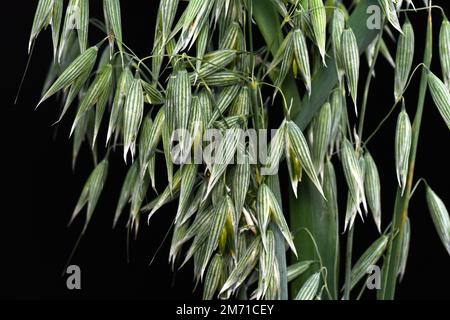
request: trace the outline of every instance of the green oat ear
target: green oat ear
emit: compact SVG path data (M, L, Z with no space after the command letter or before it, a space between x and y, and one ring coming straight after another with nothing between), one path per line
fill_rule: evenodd
M310 265L314 263L314 261L302 261L295 264L289 266L287 270L287 278L290 283L292 281L304 272L310 267Z
M433 100L438 109L448 128L450 129L450 92L443 82L432 73L430 72L428 76L428 83Z
M410 22L406 21L402 29L404 34L400 34L398 42L397 49L395 65L395 86L394 95L396 100L399 100L403 94L407 82L409 77L414 56L414 49L415 45L414 36L414 31L412 26Z
M341 45L342 49L342 59L348 86L350 92L352 97L355 109L355 114L358 115L357 102L358 83L359 77L360 60L357 42L356 43L356 38L352 30L353 29L345 29L342 34Z
M395 139L395 153L396 171L398 183L402 193L403 194L406 186L406 182L409 164L409 159L411 147L412 136L412 132L411 125L408 115L405 110L402 110L398 116L396 132Z
M366 172L364 182L365 188L365 192L367 199L368 205L372 213L372 216L375 223L379 232L381 233L381 188L379 172L375 162L370 153L366 152L364 156L364 159L366 167Z
M138 162L134 162L129 169L122 186L117 206L114 217L113 227L115 227L122 213L125 206L129 201L131 197L132 189L133 191L138 177Z
M244 281L250 274L252 270L258 261L258 255L262 249L259 238L255 238L251 243L247 249L245 253L231 273L225 283L222 287L220 291L220 296L224 296L227 291L234 292Z
M442 71L444 82L449 90L450 92L450 23L446 17L441 24L439 39L439 45L440 59Z
M295 300L313 300L315 299L319 289L320 280L321 272L316 272L305 282L297 294L295 298Z
M73 33L76 33L77 35L79 47L80 52L82 53L87 49L88 45L89 14L89 0L70 0L67 8L60 40L59 43L58 62L61 62L62 57L69 40Z
M306 88L309 93L311 92L311 76L309 56L308 50L305 38L303 33L299 27L294 31L293 36L294 52L297 66L298 66Z
M140 79L135 78L132 82L126 100L124 108L124 150L123 154L125 161L129 150L131 154L133 160L136 150L136 141L139 130L142 120L143 116L144 102L144 96L142 87Z
M330 142L332 125L331 111L331 107L330 103L326 102L322 107L319 112L312 124L312 131L314 144L312 146L312 157L313 161L316 171L319 175L323 172L323 168L324 160Z
M401 33L402 33L402 31L395 6L393 2L389 0L379 0L379 2L390 24Z
M361 256L357 261L353 267L351 273L351 289L366 275L367 275L367 271L369 267L375 265L382 256L386 248L388 241L388 237L385 235L383 235L373 243Z
M407 221L404 226L402 243L402 247L400 263L398 273L400 283L401 282L405 274L407 263L410 246L411 232L411 225L410 220L411 219L407 218Z
M426 191L426 198L430 213L438 234L445 248L450 256L450 217L448 211L443 202L430 187L427 186Z
M359 160L355 151L351 143L345 138L342 144L341 156L341 160L345 177L349 188L349 192L348 203L352 203L353 206L355 206L357 212L360 212L360 208L361 202L364 206L364 210L367 211L365 196L364 185L364 177L362 169L360 165ZM346 216L344 231L345 230L352 227L353 222L354 218L354 214Z
M98 48L94 46L85 51L85 52L76 58L64 71L52 85L43 96L38 105L38 106L43 102L59 91L71 85L73 85L76 80L88 71L91 70L97 58Z
M326 11L322 0L309 0L309 7L311 19L312 27L314 33L314 37L317 45L319 49L320 54L322 58L322 63L326 66L325 58L326 52Z
M109 39L111 47L115 46L114 45L114 41L116 43L120 53L122 61L122 66L124 62L123 51L123 47L121 15L120 0L104 0L104 5L105 19L107 27L110 28L109 35Z
M84 117L87 111L97 103L97 111L100 104L104 105L107 102L102 103L102 100L106 100L104 98L105 93L109 95L109 91L111 86L112 76L112 64L107 64L101 69L92 83L89 88L79 107L72 126L71 135L81 118ZM94 134L94 142L95 138L96 134Z
M87 211L85 223L83 229L82 234L84 233L93 215L94 211L104 187L108 171L109 162L105 159L94 169L84 185L83 189L73 213L69 223L69 226L73 221L79 214L82 209L87 205Z
M225 267L223 263L223 258L218 254L216 254L210 263L205 279L204 287L203 292L203 300L209 300L213 299L216 291L221 285L221 280L223 277L223 272Z
M303 168L322 196L324 197L322 188L318 178L317 172L316 172L308 145L305 138L303 134L299 128L295 123L291 121L287 121L286 128L286 153L292 151L296 158L301 164L302 168Z
M33 42L35 41L42 29L43 29L49 24L53 17L53 12L54 10L59 12L59 8L60 0L55 5L53 0L39 0L35 13L31 32L29 40L28 51L30 53Z

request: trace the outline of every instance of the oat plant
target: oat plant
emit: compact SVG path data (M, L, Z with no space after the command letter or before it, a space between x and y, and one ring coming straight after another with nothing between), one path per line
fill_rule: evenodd
M81 146L85 144L92 150L95 165L82 190L71 219L84 218L83 235L92 219L110 169L107 158L114 153L121 153L128 169L118 200L114 220L115 227L126 214L130 233L143 232L167 203L177 200L178 208L173 214L172 238L168 260L174 270L192 261L194 283L203 289L203 299L349 299L357 297L354 288L365 280L370 267L377 264L382 265L380 299L394 299L397 282L404 274L408 256L410 232L408 204L418 184L423 181L431 218L444 247L450 253L450 221L448 211L439 196L424 180L413 177L425 97L429 92L445 123L450 127L450 24L443 9L431 1L371 0L348 1L330 0L159 0L152 51L143 57L136 56L122 31L121 11L126 11L125 1L103 0L103 17L94 17L89 13L89 0L39 0L31 31L29 51L43 30L50 29L53 43L53 58L38 106L55 96L61 105L59 121L71 121L74 166ZM394 212L390 215L380 197L383 180L377 167L377 154L370 153L370 141L383 123L372 133L364 132L364 125L371 86L379 59L386 59L395 71L395 78L385 84L392 83L392 109L386 117L398 117L396 131L391 134L396 147L392 152L398 184ZM254 157L247 143L235 138L235 133L251 129L278 129L269 139L267 161ZM380 234L360 257L353 257L354 230L361 223L374 223ZM202 137L212 128L223 134L214 151L214 159L203 158L198 162L175 162L183 157L185 149L193 153L209 145ZM414 28L407 17L428 10L425 52L416 51ZM282 204L278 173L264 174L268 168L279 168L281 162L286 162L290 182L289 201ZM421 75L418 101L406 101L403 97L412 78ZM165 171L166 189L156 191L156 172ZM178 137L180 149L174 149L174 131L184 129L192 139ZM336 170L343 171L347 188L338 191ZM430 70L432 56L440 58L441 69ZM268 115L276 113L283 115L282 122L274 125ZM89 33L93 28L105 36L95 42ZM441 24L439 37L432 33L432 22ZM440 11L442 21L432 21L431 11ZM347 195L345 204L338 204L337 192ZM386 41L396 41L396 52L390 52ZM346 250L339 252L341 237L346 237ZM432 52L432 41L439 41L439 52ZM413 65L413 56L421 56L422 64ZM340 264L345 265L344 278L339 278ZM68 119L67 110L74 110L75 118ZM369 67L365 74L359 71L364 63ZM238 152L244 156L240 161L233 161ZM161 167L157 158L166 160Z

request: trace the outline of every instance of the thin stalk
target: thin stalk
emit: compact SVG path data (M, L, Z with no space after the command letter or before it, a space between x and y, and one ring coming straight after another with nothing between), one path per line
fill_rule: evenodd
M358 137L362 140L363 131L364 127L364 123L367 106L368 99L370 88L371 83L373 76L373 74L378 57L380 49L383 32L384 21L383 19L382 27L379 35L377 41L372 62L369 69L365 84L363 99L361 107L359 123L358 130Z
M427 77L428 69L431 63L432 57L432 44L433 40L432 31L432 16L430 7L427 19L427 28L425 49L424 58L424 65L427 67L422 70L419 95L416 113L412 127L412 141L407 182L407 186L404 195L398 187L396 197L392 223L393 228L391 230L387 253L382 274L382 287L379 293L378 299L389 300L394 299L397 279L397 276L402 247L403 231L403 227L407 220L409 203L413 183L415 163L421 124L425 99L427 88Z
M343 300L350 300L351 282L351 278L352 256L353 243L354 229L354 224L348 231L347 236L346 255L345 276L345 284L344 291Z

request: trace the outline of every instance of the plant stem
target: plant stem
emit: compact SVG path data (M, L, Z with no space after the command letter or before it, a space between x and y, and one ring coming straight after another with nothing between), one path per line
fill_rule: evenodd
M346 255L345 276L345 283L343 300L349 300L350 298L351 282L351 278L352 256L353 240L354 232L354 225L352 225L348 231L347 236Z
M385 300L394 300L399 262L401 254L404 225L407 219L409 202L413 181L416 156L422 118L425 99L427 88L427 77L428 69L431 63L432 57L432 44L433 40L432 33L432 18L430 9L428 14L426 40L424 58L424 65L427 67L422 70L419 95L416 113L412 127L412 142L409 163L407 186L403 196L400 188L398 188L396 197L392 223L392 227L388 246L388 250L383 268L382 277L382 287L377 298Z

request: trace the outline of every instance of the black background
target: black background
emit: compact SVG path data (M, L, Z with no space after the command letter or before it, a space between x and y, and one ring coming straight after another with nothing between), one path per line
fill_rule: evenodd
M27 44L35 7L30 1L8 1L9 10L3 11L2 43L3 55L2 98L5 115L1 118L4 143L2 173L3 197L0 222L3 249L0 260L2 265L0 295L5 298L60 299L195 299L200 297L200 290L193 291L192 272L190 264L173 275L167 262L170 237L165 241L153 264L148 266L168 230L174 215L174 206L168 206L155 215L149 226L143 224L137 240L130 242L130 261L127 263L125 218L121 220L117 229L112 231L112 219L124 174L124 165L119 151L111 158L108 180L93 219L72 261L82 268L82 291L68 291L61 275L66 261L81 229L82 221L77 221L70 229L66 226L85 180L92 169L92 159L87 147L83 146L75 173L71 168L71 141L67 140L73 114L68 115L59 127L51 126L58 114L58 106L53 98L34 111L52 54L50 34L46 32L39 37L18 103L13 102L27 58ZM450 260L436 233L426 206L423 186L420 186L411 202L410 211L412 239L406 274L396 293L399 299L449 299ZM417 160L416 177L424 177L445 202L450 206L448 163L449 132L431 100L427 97ZM124 42L140 56L149 56L152 47L153 29L158 1L122 1ZM395 114L368 146L379 167L382 181L383 228L391 218L396 184L393 153L395 122ZM368 104L366 134L372 131L393 105L393 69L381 58ZM359 220L355 234L355 258L378 236L370 217L363 225ZM423 54L426 12L410 15L416 34L416 49L415 64L420 63ZM419 77L415 76L406 96L407 109L411 118L415 111ZM440 75L437 46L437 39L441 18L437 10L434 16L435 54L432 68ZM101 18L100 1L91 1L91 15ZM282 190L288 192L288 182L284 171L282 178ZM339 179L339 191L346 187L341 173ZM282 111L275 105L269 111L274 115ZM91 43L98 40L99 35L91 31ZM362 58L364 76L367 63ZM366 298L373 299L373 293L367 293ZM394 55L392 41L387 41ZM159 178L160 190L165 181ZM447 1L434 1L442 5Z

